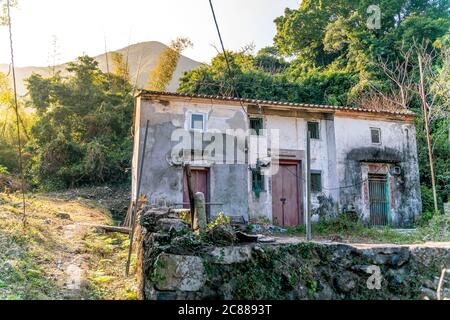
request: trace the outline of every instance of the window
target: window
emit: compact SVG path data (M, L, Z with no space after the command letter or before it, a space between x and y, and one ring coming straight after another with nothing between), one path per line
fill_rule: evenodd
M321 192L322 190L321 172L311 172L311 192Z
M313 139L320 139L319 122L307 122L308 132L310 132L310 138Z
M259 196L262 191L264 191L264 176L262 175L260 170L254 169L252 171L252 189L256 196L256 197L260 197Z
M259 135L263 132L259 131L263 129L263 119L261 118L250 118L250 129L251 129L255 130L257 135Z
M371 128L371 142L374 144L381 144L381 130L378 128Z
M199 130L203 131L204 129L204 115L202 114L192 114L191 117L191 121L190 128L193 130Z

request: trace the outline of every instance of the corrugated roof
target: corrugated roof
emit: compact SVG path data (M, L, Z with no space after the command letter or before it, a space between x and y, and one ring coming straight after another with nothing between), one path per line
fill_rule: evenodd
M225 96L217 96L197 94L190 94L167 92L144 90L140 90L137 96L141 95L162 96L173 97L196 98L223 101L228 101L240 103L260 105L265 105L282 106L303 108L320 109L335 110L344 111L361 112L379 114L402 115L411 116L415 116L415 113L407 109L398 111L390 110L380 110L368 109L356 107L325 105L316 104L296 103L280 101L264 100L244 98L240 98Z

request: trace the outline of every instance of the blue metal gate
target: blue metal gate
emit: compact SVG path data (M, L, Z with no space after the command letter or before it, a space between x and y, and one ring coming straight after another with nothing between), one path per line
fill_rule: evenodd
M387 181L387 176L382 174L369 174L368 178L369 186L370 217L370 224L374 226L385 226L390 224L390 212L389 193L389 189Z

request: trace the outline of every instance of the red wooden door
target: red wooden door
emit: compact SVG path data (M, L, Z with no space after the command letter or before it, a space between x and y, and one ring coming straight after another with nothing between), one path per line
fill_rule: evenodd
M273 224L280 226L294 226L301 223L300 215L299 192L299 180L300 175L299 167L299 163L294 161L286 162L280 162L279 172L272 177L272 208Z
M197 192L202 192L205 196L205 201L209 203L208 180L208 168L200 169L191 169L192 182L192 186L194 194ZM183 199L184 207L189 209L189 198L187 184L186 174L184 172L184 176ZM209 205L206 205L206 212L209 217Z

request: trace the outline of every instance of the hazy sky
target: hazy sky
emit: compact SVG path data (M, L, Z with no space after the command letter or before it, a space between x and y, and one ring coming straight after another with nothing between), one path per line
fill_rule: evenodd
M55 35L59 54L57 63L69 61L82 54L97 55L104 52L104 40L106 35L108 50L118 49L133 43L154 40L167 43L179 36L187 36L194 42L194 48L187 50L184 54L193 59L207 63L217 53L211 44L219 45L218 39L209 5L209 0L19 0L19 7L12 12L16 66L48 66L53 49L52 40ZM216 13L226 48L236 50L253 41L257 49L271 44L275 31L274 19L283 14L285 7L297 8L302 0L213 0ZM6 27L0 27L0 63L9 63L8 35Z

